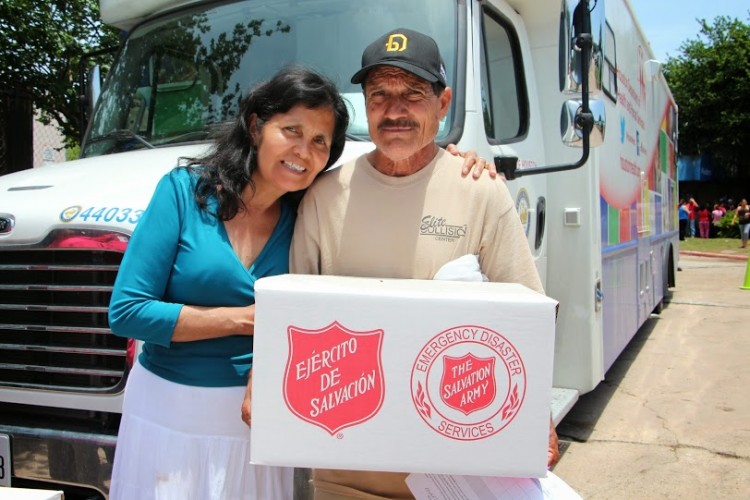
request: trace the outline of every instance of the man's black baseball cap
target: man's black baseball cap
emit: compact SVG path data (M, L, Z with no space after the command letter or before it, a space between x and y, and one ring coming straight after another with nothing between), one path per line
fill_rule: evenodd
M353 75L351 83L360 84L365 80L368 72L376 66L385 65L393 66L402 69L430 82L439 82L442 86L447 86L445 68L437 44L433 38L410 29L398 28L383 35L368 46L364 51L362 57L362 68Z

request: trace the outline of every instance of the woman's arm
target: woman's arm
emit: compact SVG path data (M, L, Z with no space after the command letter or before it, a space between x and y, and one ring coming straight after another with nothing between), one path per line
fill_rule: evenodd
M151 342L168 347L182 304L167 302L163 299L178 247L183 206L185 196L182 192L185 188L174 171L160 180L148 205L134 230L119 268L113 289L109 307L109 322L111 330L117 335Z
M175 342L183 342L223 337L230 335L254 335L254 326L255 304L244 307L205 307L185 305L181 309L171 340Z
M160 181L149 204L133 234L120 267L111 298L109 312L110 327L115 334L168 347L171 342L182 342L214 338L232 335L253 335L254 305L226 307L190 305L169 301L167 290L179 248L184 244L182 227L187 213L196 210L192 185L189 174L183 170L170 173ZM211 272L206 269L197 272Z

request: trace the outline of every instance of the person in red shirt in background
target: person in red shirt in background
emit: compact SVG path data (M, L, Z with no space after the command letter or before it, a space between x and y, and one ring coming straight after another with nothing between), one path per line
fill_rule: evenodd
M698 218L700 237L703 238L709 238L710 236L711 213L709 210L708 205L704 204L698 212Z
M713 209L711 213L712 217L712 222L710 232L710 237L717 237L718 233L718 228L719 222L722 218L724 216L725 212L722 207L719 203L715 203Z
M697 218L698 204L695 199L691 197L688 202L687 206L688 206L689 213L688 234L690 237L694 237L698 234L697 223Z

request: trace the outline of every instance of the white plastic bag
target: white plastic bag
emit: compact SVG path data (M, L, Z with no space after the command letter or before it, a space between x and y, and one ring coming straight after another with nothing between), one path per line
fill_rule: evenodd
M460 281L488 281L488 279L481 271L477 255L468 254L445 264L438 270L433 279L437 280Z

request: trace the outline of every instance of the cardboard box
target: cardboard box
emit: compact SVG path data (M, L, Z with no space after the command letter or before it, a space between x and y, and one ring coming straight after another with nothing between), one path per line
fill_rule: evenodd
M529 477L543 477L546 471L554 344L555 301L517 284L375 279L322 276L284 275L259 280L256 284L256 316L252 400L251 462L259 464L322 468Z

